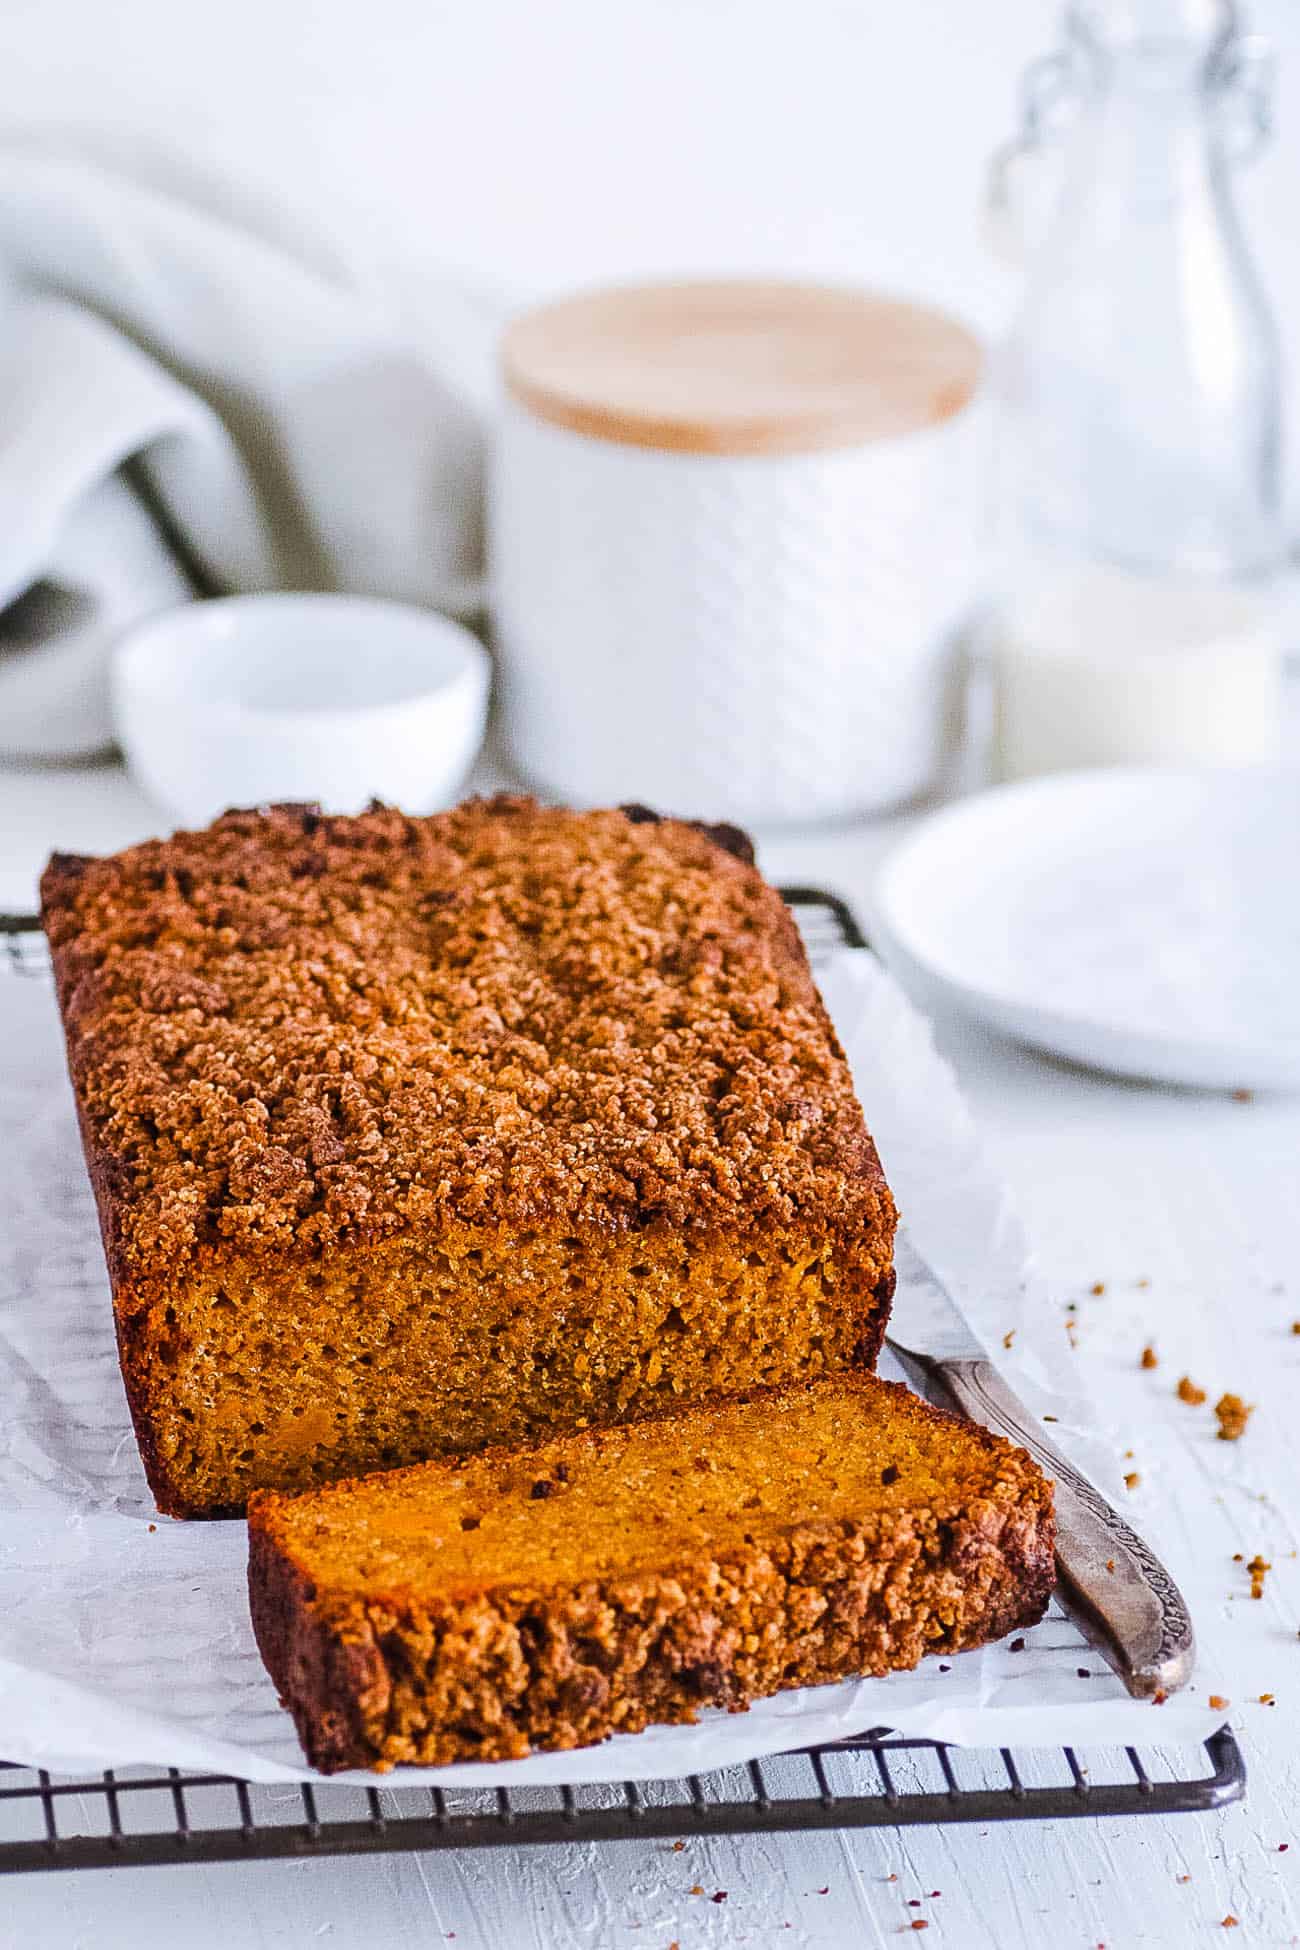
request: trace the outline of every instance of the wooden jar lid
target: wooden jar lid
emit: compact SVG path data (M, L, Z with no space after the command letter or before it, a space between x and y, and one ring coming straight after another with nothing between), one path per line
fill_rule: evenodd
M767 281L732 280L653 284L599 290L542 306L518 318L505 332L502 353L506 390L538 418L598 440L668 451L733 455L781 455L849 448L938 424L964 407L979 382L983 354L977 338L953 317L922 306L845 288Z

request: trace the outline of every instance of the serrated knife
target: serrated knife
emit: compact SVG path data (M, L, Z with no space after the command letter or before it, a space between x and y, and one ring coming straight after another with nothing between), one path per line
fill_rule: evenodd
M886 1342L916 1389L1023 1446L1055 1482L1058 1573L1065 1602L1080 1613L1083 1623L1131 1694L1143 1698L1173 1693L1190 1679L1195 1659L1194 1633L1187 1607L1172 1577L1147 1545L1088 1479L1062 1454L998 1372L945 1287L907 1239L900 1235L896 1255L898 1285Z

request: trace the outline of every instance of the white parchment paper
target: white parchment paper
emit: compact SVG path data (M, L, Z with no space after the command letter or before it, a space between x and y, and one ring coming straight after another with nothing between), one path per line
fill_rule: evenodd
M151 1763L228 1773L267 1783L313 1778L255 1649L246 1605L244 1525L179 1523L156 1515L138 1459L116 1362L109 1295L49 984L9 977L0 988L0 1756L60 1773ZM1199 1741L1223 1719L1203 1705L1219 1674L1159 1709L1132 1701L1068 1619L1054 1612L1013 1652L1007 1643L881 1679L786 1694L737 1715L709 1711L695 1728L652 1730L589 1749L509 1763L401 1771L402 1782L516 1786L682 1776L877 1727L979 1746ZM1095 1417L1078 1390L1057 1312L1033 1286L1023 1237L949 1070L935 1054L926 1024L871 955L844 951L819 974L888 1172L916 1245L949 1283L1031 1407L1057 1415L1056 1436L1111 1490L1114 1464L1089 1436ZM1014 1327L1013 1352L1001 1354L1001 1339Z

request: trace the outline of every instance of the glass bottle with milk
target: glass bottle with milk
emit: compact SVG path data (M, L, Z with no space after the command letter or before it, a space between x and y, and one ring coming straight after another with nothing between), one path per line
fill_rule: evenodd
M1228 0L1082 0L1068 8L1066 50L1036 71L1024 155L1045 121L1065 122L1054 214L1031 262L1021 314L1001 357L998 468L1001 588L987 645L995 699L994 768L1003 778L1094 763L1252 761L1273 755L1280 734L1282 657L1279 361L1275 330L1234 210L1230 167L1260 135L1266 122L1262 58Z

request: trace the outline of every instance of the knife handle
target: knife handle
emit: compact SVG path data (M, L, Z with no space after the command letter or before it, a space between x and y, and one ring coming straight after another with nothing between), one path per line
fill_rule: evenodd
M1100 1635L1104 1652L1131 1694L1140 1698L1172 1693L1188 1681L1195 1661L1194 1633L1187 1607L1174 1580L1152 1551L1106 1499L1049 1440L990 1362L982 1359L956 1359L936 1364L956 1399L971 1418L1002 1433L1029 1452L1055 1481L1057 1571L1070 1596Z

